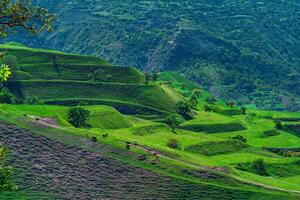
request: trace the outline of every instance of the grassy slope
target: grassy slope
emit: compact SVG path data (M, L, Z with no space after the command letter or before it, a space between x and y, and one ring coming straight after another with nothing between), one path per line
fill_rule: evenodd
M237 182L229 176L217 175L218 179L200 178L189 173L183 173L184 170L200 170L188 163L192 160L198 157L184 151L172 150L165 146L166 139L175 137L187 145L194 144L204 141L219 141L217 137L185 131L179 131L177 135L172 134L169 128L159 123L155 123L130 116L124 118L124 122L129 120L133 127L117 129L100 129L96 126L89 130L72 128L66 121L65 116L67 107L47 106L11 105L1 105L0 110L2 119L15 123L22 127L39 132L49 137L71 144L73 143L71 135L84 137L89 136L95 136L104 143L123 149L124 141L138 141L139 144L148 146L170 154L176 157L179 156L179 160L161 158L161 162L156 166L135 160L136 159L115 154L111 155L128 163L174 177L189 181L195 184L203 184L212 187L221 187L224 194L237 189L242 191L245 190L255 192L255 198L261 198L267 194L278 195L285 195L276 192L268 191ZM92 114L90 121L102 122L103 116L110 115L111 122L116 126L120 123L116 117L115 110L104 106L89 106L85 108L90 110ZM23 114L57 118L61 128L57 129L52 129L48 127L42 127L34 125L30 119ZM192 163L203 164L209 160L203 157ZM108 139L103 139L101 134L105 132L109 133ZM141 150L133 148L132 151L141 154L145 154ZM286 196L277 196L277 198L289 198ZM146 131L149 126L151 131ZM185 160L189 162L182 162L181 160Z
M42 117L49 117L55 119L57 123L68 128L72 127L67 120L67 113L69 107L40 105L36 106L24 105L1 105L1 112L4 118L10 120L15 121L24 114ZM99 129L105 130L106 129L114 129L127 128L132 127L132 124L128 118L122 115L117 111L113 108L108 106L89 106L85 108L87 108L90 112L89 124L93 127Z
M174 110L175 104L179 100L176 94L170 91L169 87L152 84L148 86L144 85L144 75L132 67L125 67L113 66L101 59L95 57L71 54L66 54L61 52L41 49L34 49L17 45L9 45L0 45L0 50L5 51L11 56L15 56L17 60L17 66L13 67L14 80L8 84L12 91L20 96L29 96L34 95L43 100L59 100L61 101L75 99L86 99L93 100L97 105L97 100L114 101L119 101L123 103L136 104L136 106L145 105L163 111L170 111Z
M137 142L141 145L157 149L165 155L171 156L163 159L161 164L165 166L164 170L160 170L155 167L143 166L152 170L157 170L162 173L198 182L207 181L182 173L182 169L189 168L195 169L195 166L224 167L233 173L227 174L225 182L213 181L211 183L226 187L231 176L238 176L245 179L291 190L300 190L298 175L283 177L263 177L234 169L233 166L238 163L252 162L255 158L263 158L268 164L275 163L286 163L290 164L299 159L295 158L284 158L279 155L266 151L261 147L300 147L300 139L294 135L283 131L280 135L269 137L262 137L264 132L274 129L273 119L270 117L300 117L298 113L286 113L266 111L250 110L248 115L228 115L217 113L205 113L202 108L209 94L203 90L200 100L199 110L195 119L185 124L204 125L229 124L233 122L241 124L248 129L246 130L231 132L223 132L219 129L216 134L210 134L185 130L177 130L177 134L172 133L170 129L160 123L133 117L125 117L109 107L97 106L88 106L92 113L90 121L94 128L88 130L72 128L66 121L66 107L48 106L27 106L1 105L1 118L27 128L36 129L28 124L28 119L24 119L24 113L28 114L55 118L62 127L60 131L73 134L95 136L104 142L124 149L124 141ZM155 84L150 86L122 83L77 81L61 80L29 80L19 81L22 93L35 94L46 100L52 99L57 100L84 98L86 99L129 102L133 104L143 104L170 111L174 109L175 102L181 99L179 92L189 97L191 90L199 87L175 74L167 73L165 78L161 78L162 81L172 80L172 89L166 83L161 86ZM211 142L223 144L232 137L239 134L244 136L247 140L249 147L240 149L234 146L226 152L220 153L219 148L225 148L224 144L211 146L216 154L209 156L185 150L191 146L207 144ZM180 149L170 149L166 144L171 137L177 139L180 143ZM215 104L222 110L231 110L219 101ZM109 132L109 137L106 141L101 137L104 132ZM125 161L132 162L137 165L141 165L141 163L123 158L119 158ZM258 191L257 188L240 186L243 189ZM184 82L187 87L183 89L180 84ZM131 149L138 153L143 153L138 149ZM10 47L5 49L15 49L20 47ZM48 130L43 129L46 135Z
M107 115L108 123L118 123L113 127L120 127L120 129L108 130L110 129L103 129L104 125L95 126L89 130L82 130L83 136L87 133L91 136L95 136L102 141L102 133L109 132L109 140L103 140L113 145L122 146L122 141L136 141L141 145L151 147L167 154L170 154L177 159L198 165L211 166L224 166L231 167L237 163L251 162L255 159L262 158L268 163L291 163L297 160L296 158L284 158L278 155L266 151L261 148L265 146L272 147L299 147L300 143L300 139L291 134L284 132L278 136L262 138L261 135L264 130L268 130L274 126L272 120L256 118L257 121L251 123L256 125L248 124L248 130L239 132L211 134L181 130L177 130L177 134L173 134L170 129L160 123L157 123L133 117L123 117L125 125L129 121L134 126L122 128L122 125L117 125L121 122L116 117L115 111L107 113L108 107L90 106L86 107L92 112L92 118L90 121L103 123L103 116ZM1 108L2 117L7 120L20 124L20 119L24 113L40 116L56 118L61 126L76 132L81 132L81 130L74 130L65 120L66 107L48 106L15 106L3 105ZM262 177L252 174L246 172L238 171L232 168L235 174L243 178L260 182L270 185L287 189L299 190L298 179L298 174L286 177ZM212 145L210 147L216 154L209 156L202 153L195 153L188 150L191 146L198 145L204 145L211 142L223 144L231 137L239 134L247 138L249 147L240 149L234 146ZM171 149L166 145L167 141L172 138L179 140L182 147L177 150ZM236 120L243 120L243 116L235 116ZM289 116L287 113L281 116ZM219 153L221 147L223 152Z
M203 104L208 104L204 101L207 97L205 90L198 108L200 109L195 119L184 123L183 125L208 125L208 124L212 125L222 123L227 124L237 122L247 127L247 130L235 132L224 133L220 132L211 136L218 138L213 140L209 140L211 142L220 141L218 140L226 141L233 136L240 135L244 136L247 140L247 142L251 147L244 150L229 154L222 154L208 157L208 160L204 159L199 159L199 154L191 159L195 160L199 160L203 163L210 165L226 166L231 166L237 163L250 162L258 158L262 158L266 161L271 163L284 162L291 163L299 159L295 158L283 158L277 155L271 154L261 149L264 147L291 148L295 148L300 146L300 138L294 135L283 131L279 131L280 134L272 137L265 137L263 132L274 130L274 124L273 119L280 118L292 118L296 119L300 117L299 113L268 111L263 111L250 109L247 116L239 115L230 115L220 114L227 112L213 113L207 113L202 110ZM244 172L238 170L237 174L244 178L268 184L275 185L285 188L300 189L299 184L299 176L296 172L292 177L262 177ZM199 87L196 85L193 86L190 82L179 77L173 73L165 72L161 78L164 80L171 80L173 88L181 92L188 93L180 88L181 83L185 83L185 85L192 89ZM226 107L223 102L217 102L217 106L223 110L230 110L230 108ZM192 142L186 146L191 146L199 143L196 142ZM199 144L207 144L207 140L202 140ZM181 140L177 137L183 144L186 147L185 140ZM222 146L221 144L216 150L219 151ZM193 138L191 141L195 141ZM299 123L299 121L294 123Z

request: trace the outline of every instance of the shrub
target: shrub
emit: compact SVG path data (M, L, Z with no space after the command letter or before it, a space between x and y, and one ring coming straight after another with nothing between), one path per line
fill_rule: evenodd
M248 164L250 163L238 163L235 167L236 169L244 171L252 172L251 165Z
M278 153L285 157L300 157L300 152L293 151L289 150L282 150Z
M214 105L204 105L204 109L206 112L210 112L223 113L223 111L220 111L222 110L218 107Z
M274 121L275 125L275 128L279 130L283 130L283 128L282 121L280 120L276 120Z
M241 106L241 110L240 108L242 114L245 115L247 114L247 108L245 106Z
M30 96L26 98L25 103L28 104L33 105L37 105L41 103L38 97L34 96Z
M196 108L199 102L198 100L198 96L196 94L192 94L190 97L189 102L194 108Z
M245 143L247 142L247 139L240 135L239 135L232 137L232 139L241 141Z
M252 168L255 170L255 173L262 176L266 176L267 174L264 160L262 159L256 159L258 160L254 160L252 164Z
M179 101L176 105L176 109L177 113L184 117L186 119L191 119L192 117L190 115L191 109L189 104L183 101Z
M74 107L69 109L67 114L68 122L72 124L74 127L79 128L83 127L85 128L89 126L87 121L90 115L90 112L87 110L83 108L79 107Z
M221 111L221 109L220 108L216 106L212 106L212 111L218 113L222 112Z
M9 89L5 88L2 88L0 92L0 103L11 104L13 103L16 98L15 95L10 92Z
M172 132L175 132L175 129L179 127L180 123L184 122L183 121L182 117L178 115L174 114L169 114L166 118L166 123L172 130Z
M171 148L175 149L179 148L179 142L175 139L169 139L168 143L167 141L167 146Z
M206 112L210 112L214 110L213 109L212 107L208 105L204 105L204 109Z
M194 95L198 98L200 98L202 91L201 93L201 89L194 89L192 93L192 95Z
M97 140L98 142L97 137L93 136L92 138L91 136L91 141L93 142L97 142Z
M107 139L109 135L110 134L106 133L102 135L102 138L106 139L106 137Z

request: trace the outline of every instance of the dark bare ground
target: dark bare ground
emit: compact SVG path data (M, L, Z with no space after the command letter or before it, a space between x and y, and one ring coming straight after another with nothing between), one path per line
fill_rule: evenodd
M74 199L78 200L82 199L86 200L109 199L214 199L247 199L259 194L245 191L230 190L218 187L195 184L148 171L125 164L117 160L70 145L66 145L40 135L34 134L28 131L0 121L0 142L8 146L11 152L10 164L14 166L15 178L21 191L36 191L28 199Z

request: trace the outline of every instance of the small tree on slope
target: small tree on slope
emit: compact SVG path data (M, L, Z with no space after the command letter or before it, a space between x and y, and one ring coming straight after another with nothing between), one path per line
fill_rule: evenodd
M74 107L76 108L71 108L69 109L67 114L68 122L74 126L74 127L79 128L84 128L88 127L88 122L87 122L90 115L90 112L87 110L83 108L79 107Z

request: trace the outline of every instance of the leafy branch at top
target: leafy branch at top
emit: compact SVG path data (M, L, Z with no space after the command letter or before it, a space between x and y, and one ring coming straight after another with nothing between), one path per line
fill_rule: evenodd
M47 9L42 8L36 5L32 5L29 0L1 0L0 5L0 36L6 36L11 33L15 33L15 28L19 27L24 29L34 34L39 33L45 31L53 31L52 25L55 19L56 19L56 15L50 14Z

